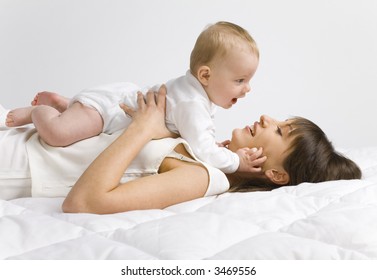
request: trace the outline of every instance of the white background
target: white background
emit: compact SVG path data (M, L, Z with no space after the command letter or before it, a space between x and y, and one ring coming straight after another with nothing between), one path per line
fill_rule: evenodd
M246 28L258 43L261 54L260 66L252 82L252 92L229 110L219 110L216 119L218 140L229 138L232 128L252 123L263 113L283 119L296 115L304 116L319 124L338 147L377 146L377 1L371 0L283 0L136 0L0 0L0 103L8 108L28 105L37 92L45 90L54 91L70 97L85 88L101 84L122 81L130 81L142 86L160 83L184 74L188 68L190 52L198 35L207 24L222 20L232 21Z

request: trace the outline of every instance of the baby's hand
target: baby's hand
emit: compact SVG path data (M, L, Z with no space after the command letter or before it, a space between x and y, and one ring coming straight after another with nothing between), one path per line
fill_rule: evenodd
M257 148L244 148L237 150L237 153L240 159L240 163L239 167L237 171L243 172L247 172L258 173L262 171L261 165L265 162L267 158L266 156L262 156L263 150L262 148L257 149Z
M229 145L230 141L231 140L226 140L220 143L216 143L218 147L225 147L225 148Z

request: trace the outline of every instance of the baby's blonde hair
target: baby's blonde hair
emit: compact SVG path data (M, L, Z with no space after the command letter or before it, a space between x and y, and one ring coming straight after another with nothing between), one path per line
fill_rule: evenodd
M214 58L221 58L225 56L228 50L232 49L233 47L241 42L246 42L252 51L257 57L259 60L259 51L256 43L250 34L243 28L233 23L222 21L215 24L208 26L199 36L191 53L190 62L190 70L193 75L195 75L199 67L203 65L208 65L212 62Z

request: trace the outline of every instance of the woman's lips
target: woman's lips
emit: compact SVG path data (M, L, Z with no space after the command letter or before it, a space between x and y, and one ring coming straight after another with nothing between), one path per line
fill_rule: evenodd
M245 128L251 135L252 136L254 137L254 135L253 131L250 126L247 125Z

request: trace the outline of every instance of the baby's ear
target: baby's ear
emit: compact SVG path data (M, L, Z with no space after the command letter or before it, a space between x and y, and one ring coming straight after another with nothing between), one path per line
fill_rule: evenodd
M203 86L207 86L210 76L211 72L210 67L204 65L199 67L197 73L197 77L200 82Z
M284 185L288 183L289 181L289 174L285 171L281 171L274 169L270 169L266 171L265 170L265 175L274 183L280 185Z

